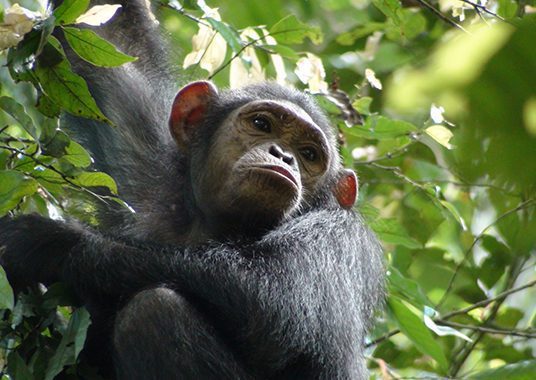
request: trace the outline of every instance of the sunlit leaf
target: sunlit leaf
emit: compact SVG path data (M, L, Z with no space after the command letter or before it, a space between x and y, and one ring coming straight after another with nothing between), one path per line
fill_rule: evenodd
M451 138L453 137L453 133L447 128L441 125L434 125L425 129L426 133L437 142L448 149L452 149L453 148L450 142Z
M375 117L368 117L364 125L362 126L356 126L347 130L347 133L355 136L381 140L384 139L391 139L409 135L413 132L417 132L418 130L413 124L400 120L394 120L383 116Z
M66 148L66 153L63 157L69 162L76 167L83 168L87 167L92 163L91 158L89 154L81 145L74 141L70 139L69 144Z
M122 53L113 45L97 35L96 33L88 29L81 29L70 27L63 27L64 33L66 39L75 52L83 59L97 66L108 67L112 67L119 66L125 63L135 61L137 58Z
M278 22L270 29L270 33L279 43L286 44L298 44L303 42L305 38L309 38L314 44L318 44L322 42L323 37L319 28L305 24L300 21L293 15L289 15Z
M117 194L117 186L114 180L108 175L104 173L98 172L85 172L74 178L73 182L81 186L86 187L105 187L109 189L113 194Z
M110 20L121 6L117 4L107 4L103 5L97 5L92 7L85 13L78 17L75 21L75 23L82 23L93 26L99 26L105 23Z
M378 234L382 241L389 243L402 245L414 249L421 248L422 244L416 240L411 237L398 222L394 219L389 219L386 218L382 219L378 219L371 224L372 229Z
M422 353L428 355L434 359L444 371L447 367L447 360L442 348L432 335L424 323L423 318L423 314L403 300L398 299L394 297L390 297L388 301L388 305L395 317L400 329L415 345Z
M455 336L464 340L468 342L473 342L473 340L468 337L464 334L449 326L442 326L438 325L432 320L432 316L436 315L435 311L429 307L425 307L424 318L424 322L427 327L435 333L440 336Z

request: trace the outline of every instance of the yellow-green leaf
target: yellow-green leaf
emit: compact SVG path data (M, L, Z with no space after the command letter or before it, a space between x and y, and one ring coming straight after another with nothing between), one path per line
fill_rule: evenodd
M441 125L433 125L433 126L426 128L425 131L429 136L441 145L448 149L452 149L454 147L450 143L451 138L453 137L453 133L445 127Z

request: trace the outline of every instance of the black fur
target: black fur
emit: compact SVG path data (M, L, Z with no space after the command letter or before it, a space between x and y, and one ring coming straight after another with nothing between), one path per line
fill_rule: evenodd
M367 375L362 347L365 334L383 294L383 269L380 246L356 212L341 210L330 192L341 164L336 159L325 182L312 201L290 218L262 236L244 236L195 244L184 242L178 236L186 230L196 211L189 176L201 169L179 152L167 129L167 119L174 90L168 69L162 64L165 51L158 39L155 26L147 16L143 0L123 2L122 14L101 33L130 54L141 56L136 63L111 70L97 69L78 61L74 66L86 79L101 108L120 127L113 129L88 121L68 118L67 123L91 148L97 167L110 173L118 182L121 193L136 210L136 214L123 213L117 225L117 215L102 214L102 228L96 231L72 222L64 223L33 216L0 220L1 261L11 281L18 287L39 282L47 284L59 280L67 282L88 306L94 323L84 354L106 370L106 342L113 329L113 363L118 379L211 379L365 379ZM271 84L262 84L237 91L224 92L209 111L207 120L191 150L202 157L220 121L236 107L253 99L285 99L300 105L324 129L334 144L334 137L324 116L306 95Z

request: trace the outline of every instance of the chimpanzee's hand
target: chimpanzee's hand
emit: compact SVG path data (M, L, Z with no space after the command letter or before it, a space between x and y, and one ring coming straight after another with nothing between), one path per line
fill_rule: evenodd
M35 215L25 215L15 219L6 217L0 219L0 263L4 268L11 284L17 290L21 290L28 286L39 282L47 284L60 280L65 258L80 239L81 233L75 226L62 222L56 221Z

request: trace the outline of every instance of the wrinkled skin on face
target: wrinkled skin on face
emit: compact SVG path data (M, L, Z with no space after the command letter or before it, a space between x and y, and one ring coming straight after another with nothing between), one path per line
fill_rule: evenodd
M249 103L237 109L225 120L216 133L206 161L205 168L194 180L194 193L198 195L197 202L209 218L232 218L240 220L242 224L253 223L258 227L260 222L266 229L286 218L307 202L324 178L334 154L323 131L306 112L296 105L285 101L260 100Z
M353 207L357 194L357 178L353 171L342 168L338 155L336 142L327 120L312 101L302 94L276 85L254 86L239 90L220 94L211 82L199 81L191 83L180 90L174 99L169 121L170 130L179 150L185 159L187 192L190 196L185 203L190 204L191 226L185 237L188 241L201 241L212 238L221 239L238 235L253 237L272 229L278 224L321 203L326 207L328 203L347 209Z

